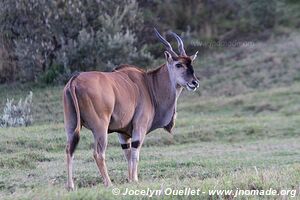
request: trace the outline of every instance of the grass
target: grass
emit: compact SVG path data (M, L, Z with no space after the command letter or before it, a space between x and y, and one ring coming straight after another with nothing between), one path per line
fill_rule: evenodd
M141 181L137 184L130 184L126 182L126 163L117 139L116 134L109 134L109 145L107 153L107 163L110 176L114 185L124 192L126 188L135 189L159 189L164 188L183 189L187 187L198 188L207 193L200 196L189 196L196 199L230 199L234 196L222 195L208 197L207 192L212 189L266 189L273 188L277 190L284 189L297 189L299 195L300 165L300 145L299 141L300 119L299 109L300 95L300 83L295 83L288 87L275 88L267 91L256 92L230 97L213 98L209 97L200 97L196 94L184 93L179 102L177 123L174 135L170 135L160 129L148 135L141 153L140 170L139 177ZM104 188L92 156L92 134L84 129L81 134L81 139L75 155L74 173L75 177L76 191L68 193L65 189L66 176L65 159L65 134L63 129L62 114L60 99L61 87L51 88L31 88L15 89L12 93L7 86L2 86L2 93L19 98L32 89L34 96L34 113L35 125L28 127L8 128L0 129L0 199L115 199L111 192L112 188ZM122 199L139 199L143 196L121 196ZM175 196L183 200L186 196ZM171 196L165 196L164 199L171 199ZM245 196L239 196L238 199L245 199ZM260 198L269 199L268 195ZM284 199L282 195L275 198ZM2 94L3 101L7 98ZM248 197L255 199L259 197Z

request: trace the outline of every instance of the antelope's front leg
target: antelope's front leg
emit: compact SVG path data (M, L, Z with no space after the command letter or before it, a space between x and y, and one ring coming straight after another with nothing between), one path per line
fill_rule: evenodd
M131 139L127 136L123 134L119 133L118 132L119 141L123 150L124 154L125 157L128 163L128 181L130 182L132 181L131 166L131 143L130 145Z
M132 137L131 148L131 169L132 181L138 182L138 170L139 156L141 147L145 136L143 132L134 132Z

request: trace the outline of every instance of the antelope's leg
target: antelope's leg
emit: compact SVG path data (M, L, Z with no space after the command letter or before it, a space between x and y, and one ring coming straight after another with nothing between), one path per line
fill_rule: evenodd
M79 141L79 132L75 132L70 134L69 133L68 131L68 140L66 148L67 160L67 168L68 178L68 182L67 186L68 190L74 190L73 173L72 175L73 165L74 152Z
M123 134L119 133L118 132L119 141L123 150L124 154L125 157L128 163L128 181L130 182L132 181L131 168L131 145L130 143L131 139L127 136Z
M105 187L108 187L112 185L111 181L109 177L105 160L105 153L107 146L107 137L108 137L106 129L105 131L100 129L97 131L93 131L95 139L94 150L94 158L99 169L99 171L103 179L103 180Z
M64 93L64 119L65 125L64 123L67 138L66 149L67 173L68 178L67 183L67 189L70 190L74 190L74 186L73 175L72 170L73 172L73 164L74 152L79 141L80 136L79 131L81 130L75 131L74 130L76 129L77 123L76 113L74 109L73 102L70 97L70 93L66 93L65 95Z
M72 173L73 165L73 155L70 154L69 145L68 143L66 148L67 160L67 172L68 176L67 189L70 190L74 190L74 185Z
M131 145L131 172L132 180L136 182L138 181L138 169L139 157L140 151L145 135L145 133L140 131L139 132L135 132L135 130L132 135L133 135Z

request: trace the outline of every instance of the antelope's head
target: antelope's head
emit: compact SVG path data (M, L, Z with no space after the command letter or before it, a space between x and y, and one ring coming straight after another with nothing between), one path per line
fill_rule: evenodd
M173 50L170 43L160 35L160 33L154 28L155 33L158 38L163 44L166 47L166 51L164 52L166 60L166 64L171 75L171 79L172 77L178 86L184 87L191 91L195 91L199 86L199 82L196 76L195 75L194 70L192 65L194 60L196 59L197 55L198 52L191 56L187 56L187 55L184 49L184 45L182 40L176 33L172 32L171 33L175 38L177 41L178 45L179 55L173 51Z

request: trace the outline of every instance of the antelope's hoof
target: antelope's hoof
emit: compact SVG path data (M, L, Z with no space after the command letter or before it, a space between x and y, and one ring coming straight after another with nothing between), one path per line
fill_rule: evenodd
M138 177L134 177L136 178L133 178L133 182L138 182Z
M107 188L109 188L113 186L114 185L110 182L106 182L105 184L104 182L104 186Z
M138 179L134 179L130 181L133 183L138 183Z
M74 185L67 185L66 188L68 191L74 191Z

